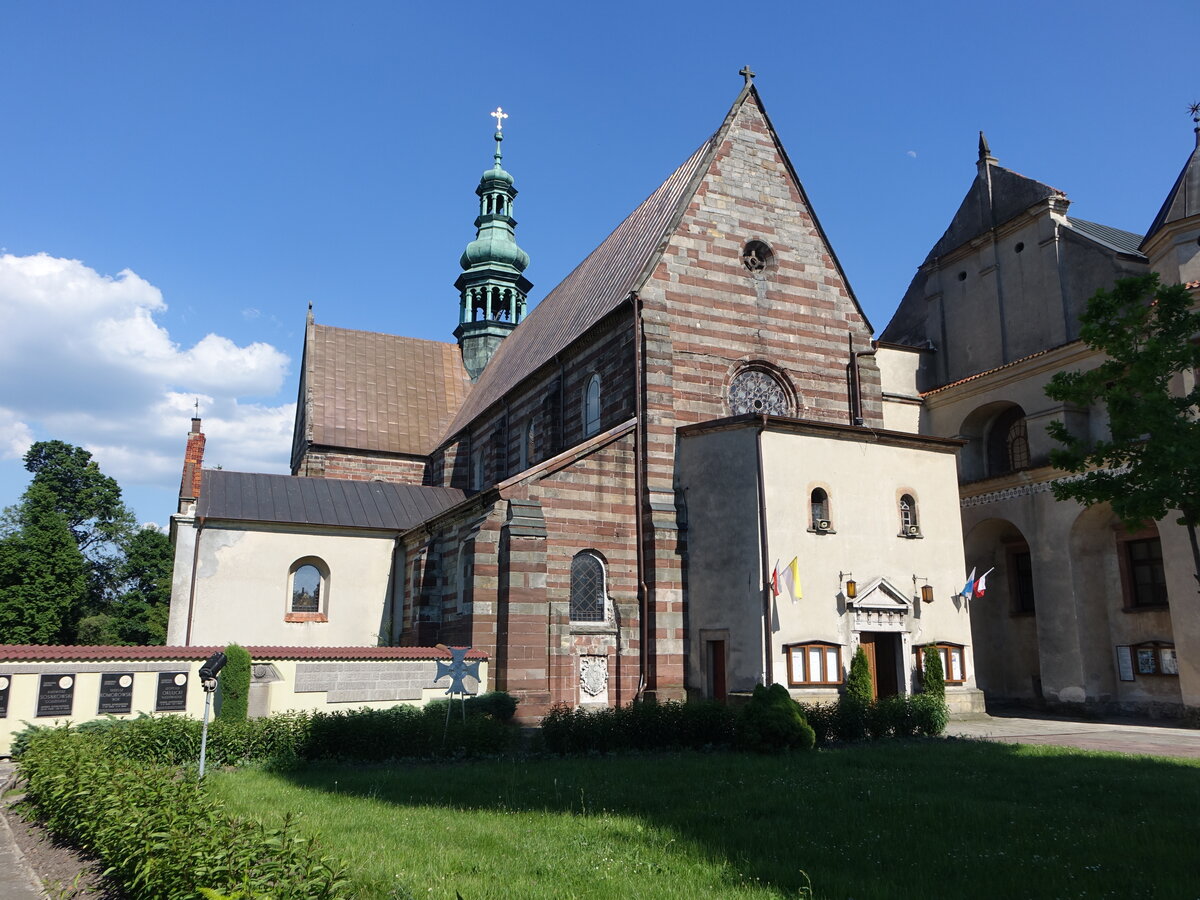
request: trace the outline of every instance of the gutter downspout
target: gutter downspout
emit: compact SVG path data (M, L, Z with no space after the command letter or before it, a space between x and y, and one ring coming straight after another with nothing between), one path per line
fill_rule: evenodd
M644 389L644 375L642 345L643 335L642 302L636 291L630 291L629 298L633 310L635 370L635 414L637 421L634 434L635 523L637 592L639 640L639 683L634 699L640 698L647 687L648 654L647 589L645 574L643 501L646 481L645 472L644 434L645 430Z
M771 580L769 567L766 498L762 438L767 422L767 415L762 415L756 432L757 452L757 476L759 507L760 557L762 570L763 616L764 683L767 687L773 683L773 663L770 608L771 604Z
M186 623L185 646L191 646L194 606L197 578L200 541L205 522L205 517L195 516L197 532L195 537L189 593L188 608Z

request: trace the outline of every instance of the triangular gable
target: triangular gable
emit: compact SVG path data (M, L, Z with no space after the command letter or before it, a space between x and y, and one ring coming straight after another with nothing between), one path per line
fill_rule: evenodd
M847 601L848 605L861 609L872 609L906 611L911 607L911 600L907 593L901 590L884 577L877 577L858 589L856 598Z
M1197 146L1190 155L1143 240L1140 249L1144 249L1153 236L1166 225L1171 223L1200 213L1200 135Z

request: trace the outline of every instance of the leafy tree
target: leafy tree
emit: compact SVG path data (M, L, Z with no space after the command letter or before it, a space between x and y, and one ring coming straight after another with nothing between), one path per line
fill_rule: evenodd
M60 641L73 624L72 612L81 608L87 592L87 564L62 513L58 511L55 497L51 489L35 482L27 490L14 521L17 530L0 540L0 642L45 644Z
M1088 506L1107 501L1128 528L1165 517L1171 509L1182 513L1176 521L1187 528L1193 553L1196 576L1200 582L1200 552L1196 534L1200 510L1200 384L1185 392L1172 389L1177 375L1200 368L1200 346L1192 341L1200 330L1200 313L1193 312L1190 292L1181 285L1162 286L1155 274L1119 280L1111 291L1098 291L1081 316L1081 338L1090 348L1106 353L1106 361L1089 371L1056 373L1045 390L1049 398L1084 406L1103 401L1109 412L1111 439L1092 442L1070 433L1062 423L1052 423L1048 431L1063 446L1051 452L1051 464L1080 477L1052 484L1056 499L1074 499Z
M52 440L35 442L24 456L24 467L33 474L33 483L49 488L56 500L57 509L64 515L81 551L94 560L103 553L105 545L115 544L126 538L134 526L134 518L121 499L121 490L116 480L102 473L89 451L61 441Z
M164 644L174 555L168 538L153 529L135 530L133 516L121 499L121 490L115 479L103 474L89 452L59 440L34 443L24 458L26 468L34 475L29 488L19 504L6 510L0 520L0 551L7 561L6 592L0 595L0 617L20 614L17 593L46 592L47 598L71 598L65 609L50 602L47 608L59 609L60 622L50 640L91 644ZM85 584L83 592L74 588L75 571L58 566L31 568L28 560L52 549L45 540L29 542L29 521L43 521L48 510L53 512L77 548ZM0 641L17 643L17 638L0 628ZM61 573L65 581L57 586L48 580L53 572Z
M218 714L219 721L237 722L246 720L248 711L248 693L251 680L251 658L247 650L235 643L225 647L226 664L218 676L221 700L221 704Z

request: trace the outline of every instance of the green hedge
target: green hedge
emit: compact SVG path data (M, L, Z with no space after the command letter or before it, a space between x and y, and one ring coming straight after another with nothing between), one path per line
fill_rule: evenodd
M948 721L948 711L943 699L927 693L908 696L889 696L863 705L858 700L841 698L835 703L801 705L808 723L814 730L818 744L839 741L845 742L893 737L934 736L942 733Z
M293 712L237 722L211 721L206 753L208 766L236 765L246 761L335 759L349 761L380 761L393 758L486 756L505 752L515 746L517 734L510 722L517 700L500 691L467 702L453 701L447 714L448 701L434 701L423 708L403 706L380 710L364 709L330 712ZM113 753L146 762L168 765L196 764L200 753L202 722L179 715L143 716L126 720L110 717L78 725L74 730L103 736ZM19 757L32 736L46 729L33 726L13 737L13 756Z
M224 722L242 722L248 718L248 703L252 672L250 653L238 644L230 644L225 649L226 663L218 676L220 704L217 718Z
M192 778L173 766L133 760L115 751L110 739L122 729L111 728L80 732L61 729L43 729L31 735L18 765L28 784L27 798L51 830L98 857L131 900L194 900L204 889L248 897L268 896L280 900L338 900L348 896L342 865L320 854L319 848L297 833L294 821L288 819L277 829L231 815Z
M541 721L541 741L546 750L559 754L600 753L629 750L700 749L733 745L735 734L735 715L728 707L717 703L638 702L627 706L595 710L573 709L564 705L555 706Z

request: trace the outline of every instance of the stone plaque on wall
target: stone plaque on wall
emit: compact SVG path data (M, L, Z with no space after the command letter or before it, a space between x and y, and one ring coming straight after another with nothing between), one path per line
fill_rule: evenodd
M40 717L59 716L70 716L72 712L75 676L71 674L42 674L40 678L36 715Z
M0 718L5 718L7 714L9 691L11 683L11 676L0 673Z
M187 672L159 672L155 711L182 712L186 707L186 693L188 678Z
M124 714L131 712L133 677L132 673L102 673L101 678L98 713L103 714Z

